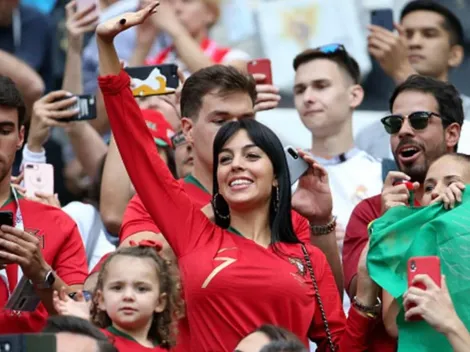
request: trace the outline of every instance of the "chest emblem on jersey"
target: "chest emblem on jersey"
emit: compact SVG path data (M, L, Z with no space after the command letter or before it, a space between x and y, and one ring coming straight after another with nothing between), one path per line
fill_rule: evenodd
M294 265L297 269L297 274L301 276L305 276L306 270L305 266L302 261L298 258L289 258L289 262Z
M354 205L358 203L364 199L367 198L368 194L368 190L366 186L364 185L359 185L356 189L354 193L351 198L351 199Z

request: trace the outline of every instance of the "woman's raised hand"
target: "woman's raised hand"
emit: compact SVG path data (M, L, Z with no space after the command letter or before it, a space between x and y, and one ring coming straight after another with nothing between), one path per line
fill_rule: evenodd
M142 23L150 16L156 13L159 5L159 1L151 1L148 5L141 9L135 12L129 12L116 17L99 24L96 30L96 34L101 40L111 42L117 34L131 27L138 25Z

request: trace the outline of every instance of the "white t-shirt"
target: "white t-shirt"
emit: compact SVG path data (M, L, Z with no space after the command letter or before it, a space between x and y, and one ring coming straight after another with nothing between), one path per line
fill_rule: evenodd
M80 202L74 201L63 207L62 210L68 214L76 223L83 240L85 248L86 248L88 252L87 244L93 242L93 238L95 238L95 245L91 251L91 255L87 255L89 263L89 270L92 270L102 257L106 254L115 250L117 248L106 239L105 228L98 211L94 206Z

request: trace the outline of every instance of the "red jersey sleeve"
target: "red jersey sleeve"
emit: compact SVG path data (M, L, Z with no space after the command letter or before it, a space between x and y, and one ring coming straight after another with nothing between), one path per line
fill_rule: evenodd
M333 343L336 347L336 351L361 352L366 351L368 346L368 340L371 331L375 325L375 320L367 318L358 313L355 309L351 308L347 322L344 312L342 303L340 299L335 281L331 270L324 254L317 248L311 246L310 256L314 269L320 295ZM309 338L317 344L317 352L330 351L325 327L320 308L318 303L309 333Z
M161 232L156 225L143 205L141 200L137 194L130 200L128 204L124 214L119 236L120 242L121 243L131 236L139 232L147 231L152 232L158 234Z
M86 279L88 274L88 270L86 252L84 247L82 238L78 230L76 223L61 211L57 215L59 218L57 222L59 224L64 240L54 259L54 262L51 264L54 270L61 279L68 285L82 285Z
M201 211L194 206L191 200L182 187L173 176L164 162L160 157L150 132L142 116L141 111L135 100L130 89L130 79L127 73L122 70L119 75L110 75L103 77L99 77L99 81L111 127L120 153L127 171L135 188L145 207L154 221L158 225L177 257L181 257L197 246L202 239L209 240L203 233L210 233L214 226Z
M381 207L379 195L362 200L354 209L351 215L347 226L344 240L342 257L343 259L343 272L346 292L348 291L352 280L357 273L357 269L360 256L368 240L368 227L371 222L379 217Z
M310 244L311 243L310 236L310 227L307 219L295 211L292 211L292 217L293 229L298 239L302 242L306 244Z

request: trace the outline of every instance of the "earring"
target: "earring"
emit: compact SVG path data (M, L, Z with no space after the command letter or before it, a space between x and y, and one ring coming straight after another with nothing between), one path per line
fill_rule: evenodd
M222 214L219 210L217 205L219 197L222 197L222 199L225 203L225 201L222 196L218 193L215 193L212 199L212 203L215 214L221 219L226 220L230 219L230 214L229 210L227 215Z
M274 203L273 206L275 212L277 212L279 208L280 200L280 192L279 187L274 187L275 189L276 197L273 202Z

